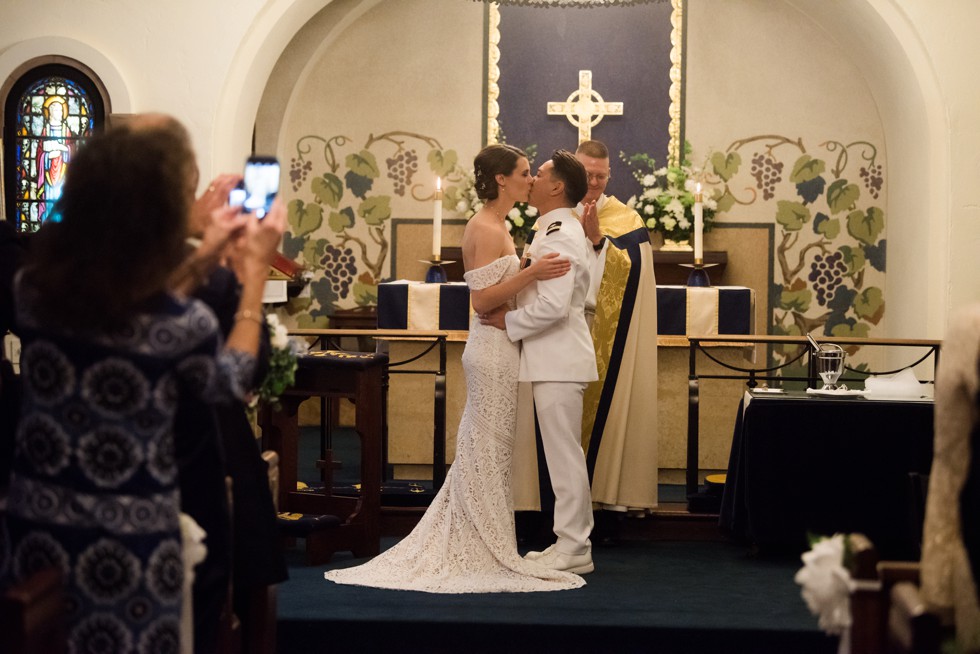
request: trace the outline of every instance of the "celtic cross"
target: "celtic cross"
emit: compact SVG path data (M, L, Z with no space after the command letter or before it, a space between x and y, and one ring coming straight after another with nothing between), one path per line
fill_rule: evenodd
M591 139L591 130L607 115L623 115L623 102L605 102L602 98L592 87L592 70L579 70L579 88L569 95L565 102L547 102L547 115L563 115L567 117L570 123L579 129L579 143Z

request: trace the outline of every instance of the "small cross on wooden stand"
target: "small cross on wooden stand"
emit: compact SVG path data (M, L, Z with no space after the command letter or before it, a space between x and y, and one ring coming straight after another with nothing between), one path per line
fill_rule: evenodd
M563 115L567 117L570 123L579 129L579 143L591 139L591 130L607 115L623 115L623 102L605 102L602 98L592 87L592 70L580 70L579 75L579 88L571 94L565 102L547 102L547 115Z

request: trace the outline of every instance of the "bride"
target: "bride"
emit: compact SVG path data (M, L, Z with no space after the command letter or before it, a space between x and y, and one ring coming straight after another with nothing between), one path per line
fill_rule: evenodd
M526 592L580 588L585 582L577 575L552 570L522 558L517 552L511 486L511 465L516 419L519 346L510 341L505 332L480 323L474 314L462 359L467 385L467 398L457 435L456 455L445 483L414 530L398 544L361 566L325 572L325 578L337 583L442 593ZM539 279L548 279L564 275L570 268L570 262L550 256L522 269L504 219L515 203L527 201L532 181L529 162L523 151L503 143L485 147L474 159L475 189L486 205L468 221L462 240L463 262L475 314L484 313L506 303L513 309L516 292Z

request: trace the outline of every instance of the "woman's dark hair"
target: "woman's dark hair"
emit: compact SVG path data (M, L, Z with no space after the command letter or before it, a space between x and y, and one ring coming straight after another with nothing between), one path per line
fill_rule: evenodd
M576 206L584 198L588 191L588 181L587 174L583 165L571 152L561 149L554 152L551 159L553 165L552 176L564 182L565 197L571 207Z
M160 123L139 129L119 127L91 139L74 155L67 171L62 195L57 204L62 222L45 224L35 236L24 273L34 301L32 313L44 324L60 324L77 331L96 332L119 327L139 309L142 303L166 289L169 277L184 255L184 243L196 169L187 131L172 118Z
M520 158L527 158L527 154L518 148L505 144L493 144L485 147L474 159L474 165L475 187L478 198L485 201L498 198L499 189L496 179L497 174L509 175L513 172Z

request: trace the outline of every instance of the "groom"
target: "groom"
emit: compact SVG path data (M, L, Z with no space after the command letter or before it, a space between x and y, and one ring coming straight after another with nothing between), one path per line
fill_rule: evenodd
M571 262L572 268L568 274L527 286L517 297L517 310L496 312L483 317L483 322L506 330L509 340L522 342L519 382L531 382L535 408L555 497L554 526L557 542L542 552L529 552L526 558L552 569L584 574L594 571L589 536L593 526L592 500L581 438L583 396L588 383L598 379L593 345L584 310L590 283L590 268L595 256L578 219L571 211L584 197L589 187L584 166L569 151L559 150L539 168L531 189L529 203L539 210L539 229L525 254L523 266L553 251Z

